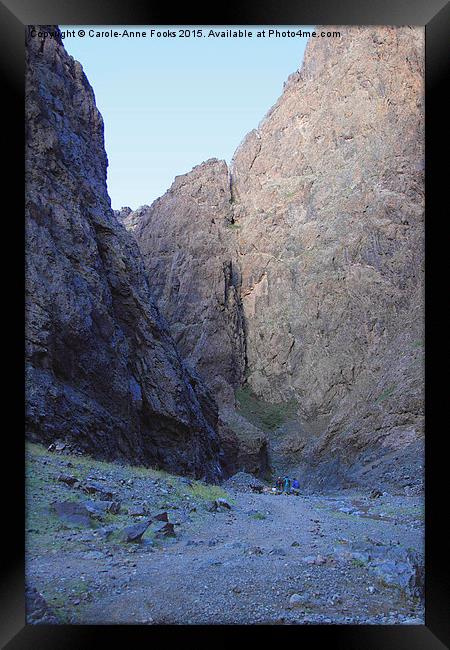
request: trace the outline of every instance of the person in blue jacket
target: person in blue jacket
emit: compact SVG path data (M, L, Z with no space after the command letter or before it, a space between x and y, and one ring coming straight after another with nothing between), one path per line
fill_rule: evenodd
M288 476L285 476L283 480L283 491L287 494L291 493L290 492L291 486L291 482Z
M297 495L299 494L299 492L300 486L298 481L295 477L292 482L292 492Z

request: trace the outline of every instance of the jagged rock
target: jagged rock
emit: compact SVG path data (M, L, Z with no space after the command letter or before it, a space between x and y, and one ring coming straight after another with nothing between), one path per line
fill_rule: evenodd
M242 278L242 297L246 327L248 383L258 396L273 402L295 399L311 440L310 465L327 458L341 458L343 474L347 471L345 464L357 458L365 447L377 441L384 451L406 447L422 436L423 408L423 375L421 362L423 333L423 165L423 30L419 28L354 27L341 40L309 40L302 69L286 84L283 94L258 127L248 135L235 154L231 169L231 185Z
M399 463L424 456L418 444L423 435L423 257L424 227L423 28L353 27L341 39L310 39L302 67L289 77L282 94L258 127L249 133L235 152L229 173L222 161L210 160L177 179L165 195L133 217L132 228L157 289L157 299L185 358L198 369L223 406L234 406L230 389L243 381L262 402L296 405L294 429L274 435L279 467L295 460L305 474L305 482L316 486L370 481L372 470L359 467L357 460L367 449L385 458L385 467L393 466L392 451L410 449ZM221 437L228 457L236 459L241 442L224 426Z
M64 426L64 437L82 450L107 459L120 458L143 464L153 464L183 473L214 478L221 474L218 464L217 407L197 375L186 368L155 305L140 253L135 241L112 212L106 186L107 159L104 147L103 120L95 105L94 95L79 63L66 53L58 29L48 25L55 38L32 37L27 30L26 77L26 300L27 317L26 380L28 437L49 444Z
M143 255L160 310L168 322L173 336L184 359L199 372L220 403L234 404L233 387L241 384L245 363L244 327L240 297L240 274L238 265L227 164L223 161L212 159L197 166L187 174L177 177L169 190L149 207L143 207L127 216L128 224L130 220L139 222L132 229Z
M141 220L145 215L150 206L145 205L133 211L130 207L123 207L119 210L114 210L114 213L119 222L123 224L126 228L128 230L132 232L136 229Z
M394 585L404 590L409 594L424 600L425 568L424 559L422 555L416 551L404 549L398 549L394 551L390 550L388 554L384 556L378 552L375 556L371 558L369 565L377 577L387 584Z
M257 477L266 478L270 476L270 465L268 453L268 439L266 434L248 421L232 408L224 407L220 410L219 427L219 435L226 460L225 469L228 474L234 474L238 471L252 474Z
M103 486L93 482L89 482L82 486L83 491L88 494L93 494L97 496L102 500L107 501L111 501L114 495L112 491L104 488Z
M27 623L32 625L37 624L54 625L59 623L58 619L49 605L41 593L37 591L34 587L26 586L25 593L25 601L26 619Z
M252 475L245 472L238 472L224 482L224 487L235 489L239 491L246 492L252 492L256 488L263 488L265 487L264 483L259 480Z
M169 522L167 521L169 521L167 512L164 512L160 513L153 518L157 521Z
M76 477L69 475L59 475L57 480L66 484L72 487L76 484L80 482L79 481Z
M231 510L231 506L226 500L222 498L218 498L212 502L210 508L208 509L212 512L214 512L226 510Z
M147 513L147 509L145 506L141 505L136 505L138 506L131 506L128 510L128 514L131 516L145 516Z
M64 502L55 502L51 505L59 517L65 522L79 526L83 526L94 527L93 523L90 517L90 512L87 505L76 502L66 501Z
M151 520L133 525L127 527L122 530L120 536L121 541L126 542L124 543L140 542L143 535L146 531L151 523Z
M158 537L176 537L175 529L174 528L174 524L168 522L160 529L156 533Z

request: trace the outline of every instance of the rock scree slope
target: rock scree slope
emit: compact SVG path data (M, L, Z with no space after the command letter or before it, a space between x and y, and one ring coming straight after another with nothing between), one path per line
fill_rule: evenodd
M66 53L57 27L47 26L57 37L46 39L27 37L26 92L26 379L27 437L48 443L58 438L76 443L79 449L107 459L119 458L144 464L154 464L176 472L214 479L220 476L221 446L217 435L218 415L216 403L195 372L185 366L153 299L140 253L135 241L113 214L106 188L107 157L104 149L103 120L95 104L94 94L80 64Z

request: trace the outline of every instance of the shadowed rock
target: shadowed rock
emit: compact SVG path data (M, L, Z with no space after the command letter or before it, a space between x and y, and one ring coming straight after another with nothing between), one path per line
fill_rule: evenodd
M148 521L133 525L127 527L122 530L120 536L121 541L127 543L136 542L140 542L143 535L146 531L151 523L151 519Z
M186 368L156 307L137 245L112 212L106 186L107 159L104 147L103 120L95 105L94 94L80 64L65 52L58 29L52 26L56 38L42 39L27 33L26 64L26 321L26 376L28 437L48 443L59 437L75 443L79 449L107 459L122 458L143 464L154 464L179 472L214 478L220 475L218 462L220 446L216 433L217 407L197 376Z

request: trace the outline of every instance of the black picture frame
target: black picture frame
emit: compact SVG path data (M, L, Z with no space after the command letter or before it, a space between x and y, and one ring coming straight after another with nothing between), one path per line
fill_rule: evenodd
M368 3L357 0L307 0L300 3L263 0L253 6L229 2L215 16L212 7L184 6L177 10L176 22L169 6L155 6L140 1L123 3L117 0L94 4L85 0L4 0L0 5L0 43L4 117L2 155L7 164L5 188L12 207L4 214L7 230L3 243L9 252L14 251L12 266L6 265L5 298L10 329L6 347L12 361L6 384L7 413L12 416L3 436L3 474L8 465L10 472L3 496L3 521L7 524L2 535L6 548L2 553L3 567L0 591L1 613L0 640L9 650L66 648L78 650L110 643L154 641L162 634L165 643L182 634L183 644L189 639L201 642L206 630L203 626L25 626L24 587L24 515L23 365L17 360L23 358L24 233L23 224L24 186L24 33L27 24L261 25L420 25L425 27L426 41L426 423L426 615L424 626L263 626L266 641L312 645L319 643L344 650L436 650L450 646L447 520L443 497L447 491L447 465L444 450L446 428L438 424L439 406L445 404L444 387L430 363L442 356L441 342L449 337L439 337L439 326L442 322L441 305L446 296L433 288L435 278L441 276L446 258L434 252L445 211L444 193L446 168L445 121L444 84L448 78L450 5L443 0L374 0ZM206 626L208 633L218 631L222 643L238 640L248 641L254 626Z

